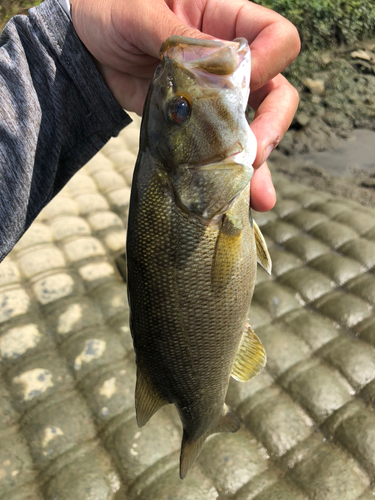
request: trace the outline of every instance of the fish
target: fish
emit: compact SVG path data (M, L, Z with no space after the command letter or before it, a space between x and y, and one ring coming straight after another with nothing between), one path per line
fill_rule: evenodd
M174 403L183 426L180 460L180 478L184 478L200 453L207 436L219 432L237 432L241 423L225 403L230 377L246 382L266 365L266 352L248 322L248 313L253 293L258 261L270 273L272 265L265 240L252 216L250 206L250 185L257 145L245 115L249 95L250 73L250 49L246 40L240 37L231 42L216 40L201 40L172 36L163 43L160 50L160 61L150 85L144 107L140 135L140 145L133 178L128 219L126 251L127 279L130 319L137 369L135 403L137 424L142 428L163 405Z

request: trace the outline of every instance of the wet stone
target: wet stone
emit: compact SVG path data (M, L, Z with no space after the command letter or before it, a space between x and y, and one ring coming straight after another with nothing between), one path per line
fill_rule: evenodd
M302 262L296 256L291 253L284 251L286 250L271 249L270 254L272 262L272 276L277 277L281 276L290 270L300 266Z
M121 209L128 206L130 201L130 188L128 187L122 187L124 188L114 190L109 193L108 193L107 197L109 201L110 205L114 207L114 209Z
M93 175L98 188L103 194L108 193L121 187L125 186L125 182L122 176L113 170L111 171L102 170L97 172Z
M100 231L115 227L123 227L122 221L118 215L113 212L109 211L100 212L90 215L89 215L87 219L93 231Z
M95 262L86 265L79 268L79 273L82 279L85 284L87 289L91 290L90 289L97 286L102 283L116 278L115 271L113 267L109 262L104 261L102 262Z
M14 248L15 251L18 252L25 249L36 245L52 243L53 239L53 235L51 229L46 224L35 222L26 232L18 242Z
M33 323L29 323L14 327L4 332L0 336L0 364L4 364L13 362L23 356L38 349L45 349L51 346L51 345L45 333L41 331L37 324Z
M351 279L363 273L364 270L362 266L353 260L347 258L333 253L320 256L309 262L309 265L326 276L330 278L338 285L342 285Z
M257 439L262 442L272 456L279 457L283 455L299 442L305 439L309 436L312 422L299 406L296 405L291 398L284 393L274 388L270 388L255 394L242 408L240 414L246 426Z
M19 316L28 312L30 308L31 304L30 298L26 291L22 288L11 288L7 289L0 289L0 323L7 321L15 317Z
M87 214L101 211L105 211L109 209L109 205L104 196L98 193L93 193L91 194L84 194L76 197L75 201L78 207L79 214L82 215L87 215Z
M102 170L109 171L113 169L113 164L109 158L100 151L83 167L82 171L86 172L91 175L92 175Z
M290 476L297 485L308 494L309 498L324 500L331 500L335 498L342 500L356 500L368 485L368 481L349 457L328 442L324 442L320 446L316 448L303 460L294 467L290 474Z
M19 258L19 262L20 268L25 277L31 278L41 273L65 267L65 259L63 253L57 248L53 246L49 247L45 247L34 251L29 251L21 256Z
M17 422L18 418L18 415L11 403L10 395L7 389L4 381L0 377L0 437L4 429L5 434L10 431L5 427L9 427ZM0 449L2 448L1 439L0 440ZM0 463L2 463L1 460L0 458Z
M48 321L53 330L54 339L58 344L73 334L91 326L101 324L103 320L103 316L93 302L86 298L81 297L78 299L73 299L68 302L63 302L50 312L48 316Z
M364 300L370 304L375 308L375 276L368 273L364 273L364 274L352 280L346 284L345 289L349 292Z
M3 287L9 285L15 284L20 282L21 278L19 270L15 262L14 262L8 257L1 262L0 268L0 287Z
M122 250L125 250L126 242L126 231L124 230L120 230L115 232L111 232L106 235L104 240L107 247L112 253L116 253Z
M180 450L181 440L181 433L162 409L157 412L147 424L147 425L140 430L137 425L134 412L127 413L110 423L106 429L104 437L106 443L106 447L111 449L114 457L115 462L125 484L130 484L145 471L154 464L157 468L157 462L164 457L172 453ZM178 464L178 455L176 452L176 467ZM194 465L190 472L193 472L194 468L199 466ZM176 468L176 474L178 479L178 473Z
M268 223L263 227L261 228L264 235L267 236L277 243L282 244L286 242L289 239L298 235L300 231L296 227L288 223L283 221L277 220L277 221Z
M68 242L64 245L64 249L67 256L70 262L75 262L93 257L104 256L106 253L104 248L99 240L93 237L86 237L82 238L78 238Z
M359 239L349 242L341 247L340 246L339 251L348 257L355 260L367 269L372 269L375 265L375 243L367 240L363 238L359 238Z
M277 202L273 210L278 216L282 218L286 218L287 216L300 210L301 208L300 204L294 200L290 200L286 199L287 200L280 199L282 200L277 200Z
M305 500L305 495L297 489L295 485L284 480L279 480L278 482L270 486L254 497L254 500L268 500L272 499L279 500Z
M374 412L366 409L351 416L344 420L337 428L334 435L336 441L342 444L366 471L370 477L375 477L375 419Z
M110 466L108 458L100 448L81 454L73 460L69 462L43 486L44 499L49 500L71 500L76 498L80 500L90 500L97 499L114 500L120 488L120 480L115 470Z
M230 433L216 434L206 441L198 462L206 476L212 479L215 487L220 494L226 495L235 493L245 484L255 476L265 471L267 467L267 463L265 459L265 454L255 439L254 439L246 430L242 429L234 434Z
M63 389L71 386L73 380L64 362L52 352L39 359L38 358L18 364L9 370L7 377L9 381L9 390L12 396L12 402L15 408L21 412L34 406L41 401L49 397L53 394L58 393Z
M254 219L257 223L259 227L263 230L262 228L267 224L278 219L277 213L272 210L271 211L265 212L258 212L252 211L252 215Z
M143 491L136 495L131 495L129 499L150 500L170 500L171 496L171 491L173 491L173 500L196 500L200 499L209 500L214 500L218 499L218 494L211 481L206 477L197 469L191 472L182 482L179 478L178 468L174 467L159 477L156 482L146 486ZM178 461L178 455L175 460Z
M356 232L352 229L341 224L333 221L328 221L320 224L316 226L311 230L309 232L313 237L319 239L324 243L335 249L352 240L356 239L358 236Z
M323 203L316 203L311 207L313 210L321 213L332 219L333 218L337 218L341 216L345 217L348 213L348 209L347 205L340 200L332 198Z
M294 367L282 378L281 383L295 401L303 407L316 422L322 422L333 412L349 401L352 397L351 392L351 387L346 382L338 373L315 360L309 360Z
M373 346L375 346L375 316L368 318L368 320L363 322L357 329L356 327L356 332L362 340L372 345Z
M85 174L82 172L78 172L72 177L66 187L72 195L77 195L89 192L97 192L97 187L94 181L90 176Z
M270 466L267 471L257 476L242 487L234 496L234 500L254 500L255 498L269 487L274 484L279 480L279 476L277 472L273 469Z
M257 333L263 344L267 354L267 369L271 374L275 378L279 376L293 365L309 357L310 350L307 344L298 337L279 324L277 327L272 324L258 329Z
M104 425L113 418L119 415L125 411L134 409L135 375L135 365L133 361L125 360L115 364L111 364L110 368L96 369L91 376L83 379L80 385L81 390L96 419L98 425Z
M329 251L329 247L321 242L309 236L304 234L299 235L291 238L286 242L284 244L285 249L291 252L304 261L308 262L317 257L328 252Z
M265 282L257 286L254 293L253 300L270 312L272 318L276 318L292 310L300 307L300 302L295 298L295 294L289 292L287 288L284 288L279 284L272 282Z
M22 422L24 434L26 438L35 464L38 469L42 469L48 465L61 455L76 446L95 438L95 429L93 425L90 413L85 403L77 393L68 392L70 393L59 393L40 404L26 414Z
M370 306L365 302L352 295L346 294L339 291L333 291L315 302L314 307L322 314L331 318L345 328L352 328L359 323L371 315L372 313Z
M56 241L60 241L70 237L79 236L89 236L91 232L90 228L87 223L83 218L80 217L66 216L55 218L51 223L51 228L53 232Z
M256 329L261 326L270 323L271 319L271 316L267 310L254 301L253 301L251 305L250 309L248 313L249 321L253 329L257 330Z
M107 157L110 158L113 165L116 170L123 175L126 180L126 176L124 176L124 171L129 170L133 171L136 161L137 156L129 150L121 150L117 151L115 150Z
M129 322L129 309L124 309L121 313L117 314L112 320L108 322L108 326L110 326L114 332L118 335L123 346L127 354L132 356L134 353L132 335L131 337Z
M375 226L373 215L361 213L356 206L356 211L351 211L347 210L339 214L335 217L335 221L339 222L350 227L356 231L360 236L367 232L370 228L374 228Z
M332 321L320 315L313 312L310 312L304 309L300 309L287 314L280 320L275 322L274 324L277 328L286 330L286 331L299 337L314 351L318 349L340 334L340 332L338 328L332 324Z
M257 392L271 386L275 381L265 368L261 373L246 383L239 382L235 380L231 377L230 379L228 392L226 402L230 407L230 408L235 410L245 401L252 396Z
M0 494L2 495L28 482L35 480L35 474L33 465L27 445L24 439L16 434L17 433L8 432L6 436L0 433ZM5 497L1 496L2 500Z
M93 370L95 370L104 365L109 365L124 358L126 353L118 336L112 333L108 328L98 327L94 327L83 331L82 333L75 335L67 340L63 345L61 349L62 354L66 357L69 366L76 378L80 379Z
M311 302L331 291L333 287L332 281L323 274L307 267L301 267L291 270L286 273L279 279L279 283L284 286L291 288L296 291L303 300L307 303Z
M104 286L94 290L92 294L92 298L97 304L100 308L105 318L107 319L111 318L117 314L121 313L129 308L128 303L127 296L127 292L126 283L114 282L113 284Z
M24 485L13 490L1 497L4 500L44 500L44 499L38 488L37 484L28 483Z
M34 283L32 287L37 300L43 305L49 304L58 300L75 294L81 291L81 286L70 274L64 273L57 273L41 278Z
M289 223L306 232L309 231L319 224L323 222L327 221L327 217L325 215L318 212L313 212L306 209L302 209L297 212L290 214L284 219Z
M60 195L54 198L42 211L40 215L42 220L48 219L52 219L55 217L65 215L79 215L79 208L77 204L74 200L69 197Z
M375 354L374 350L369 349L366 344L356 339L342 337L336 339L324 348L320 353L323 358L343 374L356 391L360 390L375 378Z

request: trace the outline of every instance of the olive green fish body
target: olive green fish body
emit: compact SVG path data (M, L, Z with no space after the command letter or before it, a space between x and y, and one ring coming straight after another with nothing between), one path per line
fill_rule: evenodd
M184 429L180 473L183 478L199 453L206 437L213 432L238 430L239 422L224 403L231 374L241 379L243 368L248 365L244 337L244 333L255 281L257 260L256 237L249 209L253 153L249 153L249 130L243 111L244 99L230 80L219 72L233 72L238 66L239 51L249 52L242 42L229 44L230 54L218 55L218 49L228 48L220 42L214 42L212 53L198 59L198 76L170 55L177 43L169 47L167 42L163 62L151 85L142 121L140 150L133 180L129 218L127 248L128 284L132 331L137 363L136 407L138 424L143 425L164 404L173 403L178 410ZM200 89L197 83L197 78L205 80ZM217 78L222 79L218 89L215 83ZM232 374L235 364L239 375ZM189 103L187 114L184 99ZM260 371L258 366L250 371ZM183 56L189 60L189 52ZM238 356L240 350L245 357Z

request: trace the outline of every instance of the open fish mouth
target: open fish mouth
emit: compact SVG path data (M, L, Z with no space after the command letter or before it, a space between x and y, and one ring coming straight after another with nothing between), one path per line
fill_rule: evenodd
M160 52L160 59L172 59L193 73L197 80L197 84L205 87L209 87L213 86L217 89L220 85L220 79L222 88L234 88L242 90L242 100L245 107L249 96L250 72L245 70L245 68L250 68L250 50L246 38L238 38L233 41L211 40L198 40L175 36L172 36L165 41L161 47Z

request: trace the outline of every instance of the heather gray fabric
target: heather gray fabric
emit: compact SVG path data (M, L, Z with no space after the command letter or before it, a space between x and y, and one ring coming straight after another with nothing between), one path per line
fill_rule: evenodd
M47 0L39 6L30 10L30 16L16 16L6 26L0 37L0 261L4 258L41 210L58 192L78 169L84 165L111 137L132 121L115 100L96 68L89 54L77 36L71 22L57 0Z

